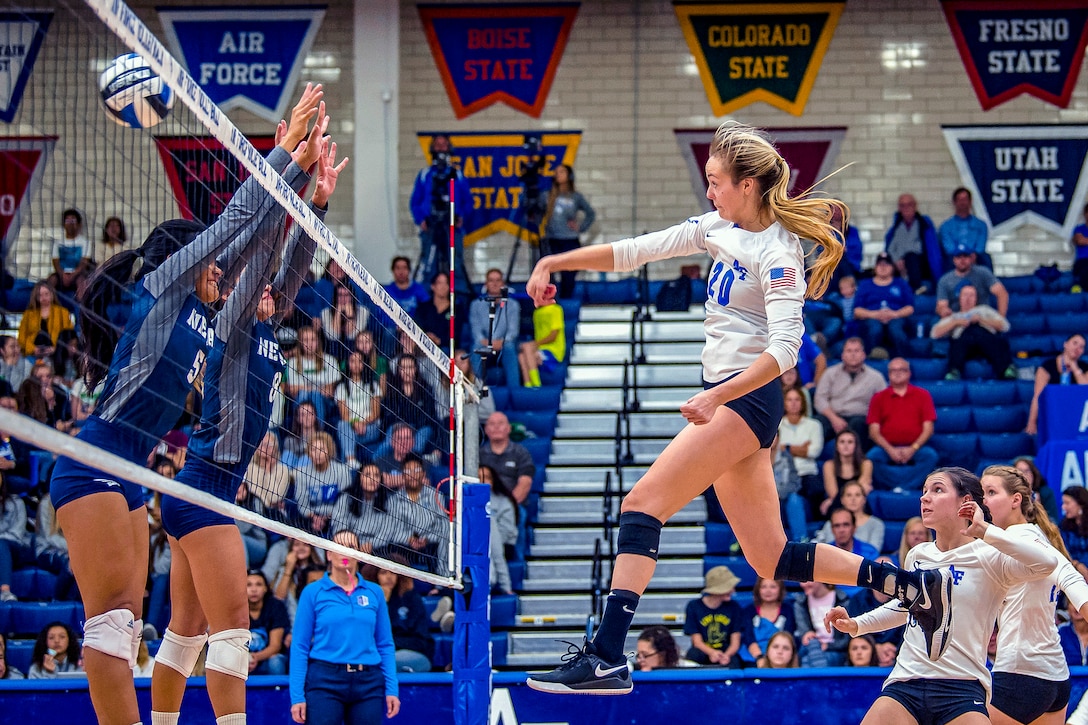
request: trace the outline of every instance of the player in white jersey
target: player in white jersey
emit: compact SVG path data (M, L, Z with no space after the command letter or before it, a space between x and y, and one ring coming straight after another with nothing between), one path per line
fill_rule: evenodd
M1071 606L1088 615L1088 583L1072 564L1059 532L1042 507L1033 500L1031 486L1019 470L1010 466L988 466L981 478L986 503L995 524L1004 528L1011 534L1048 541L1060 554L1058 566L1046 580L1018 584L1008 591L998 622L997 653L993 668L993 692L990 704L990 718L997 725L1036 723L1043 725L1059 725L1064 722L1070 695L1069 671L1055 624L1055 611L1059 591L1064 592Z
M680 407L688 423L623 500L611 588L600 625L592 641L573 651L566 664L552 672L531 677L527 683L536 690L561 693L624 694L632 688L622 649L638 603L655 570L662 524L712 484L742 548L758 575L767 578L866 586L905 600L926 631L932 657L939 657L945 637L951 580L945 572L909 572L868 560L829 545L788 542L783 529L769 451L784 411L778 375L795 366L803 332L802 308L806 292L804 260L799 238L811 239L819 245L811 270L810 296L822 294L843 251L840 233L831 220L848 221L848 210L840 200L788 196L790 169L762 131L728 122L717 130L706 166L708 196L717 211L692 218L666 230L606 245L587 247L540 259L526 287L537 306L553 302L556 291L549 281L553 272L585 270L628 271L654 260L704 253L712 257L705 322L706 344L702 357L704 389Z
M1042 583L1058 564L1059 555L1039 534L1021 533L1013 534L989 523L982 486L975 474L961 468L941 468L928 476L921 497L921 516L926 526L935 531L935 541L917 545L908 552L904 565L947 568L952 577L955 600L947 647L940 659L931 660L925 638L906 609L894 601L852 619L843 607L834 607L825 617L825 626L857 636L908 624L903 645L881 693L863 720L861 725L943 725L947 723L989 723L987 708L991 679L986 666L987 647L1003 602L1009 590L1025 582Z

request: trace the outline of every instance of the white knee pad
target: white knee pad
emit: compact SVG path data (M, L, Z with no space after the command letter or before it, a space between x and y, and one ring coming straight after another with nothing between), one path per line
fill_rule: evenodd
M244 681L248 679L251 635L249 629L230 629L211 634L208 639L208 653L206 661L206 669L242 679Z
M143 638L143 629L144 623L142 619L135 619L133 625L133 633L131 644L131 657L130 661L134 667L138 661L140 644Z
M128 662L130 667L135 666L136 660L133 642L139 635L135 630L135 615L128 609L115 609L87 619L84 624L84 646ZM137 649L139 639L135 640Z
M208 639L208 635L205 633L193 636L180 636L168 628L164 632L162 642L156 656L156 664L166 666L178 672L187 678L191 675L202 650Z

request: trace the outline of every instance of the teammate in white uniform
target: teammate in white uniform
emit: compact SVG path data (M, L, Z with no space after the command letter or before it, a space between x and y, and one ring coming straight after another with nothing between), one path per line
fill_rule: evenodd
M1042 507L1033 500L1031 486L1017 468L999 465L987 467L981 478L986 503L996 525L1006 529L1009 534L1047 541L1059 553L1059 565L1046 580L1018 584L1009 590L998 621L997 655L993 668L993 692L989 708L992 722L998 725L1037 723L1041 725L1059 725L1064 722L1070 694L1069 672L1055 624L1055 613L1058 591L1064 592L1071 605L1083 614L1088 614L1088 583L1072 564L1059 532Z
M852 619L843 607L834 607L825 617L825 626L857 636L909 624L895 666L885 682L882 693L868 712L861 725L989 723L987 708L991 679L985 663L987 647L1003 602L1010 589L1025 582L1041 583L1057 567L1059 555L1041 536L1025 531L1012 534L986 522L983 490L978 478L963 468L943 468L932 473L925 482L921 499L921 517L928 528L935 530L936 540L917 545L909 551L904 565L948 568L953 580L956 604L946 650L936 662L929 658L925 639L906 609L894 601Z
M844 249L832 219L848 220L849 212L840 200L788 197L789 167L761 131L729 122L717 130L706 166L708 196L716 210L667 229L609 245L592 246L540 259L526 287L537 306L553 302L556 291L550 280L552 273L577 270L630 271L650 261L701 253L710 254L713 263L708 281L703 362L704 389L680 407L688 423L623 500L611 591L596 635L556 670L527 680L532 688L555 693L624 694L632 688L622 649L640 597L652 577L657 561L661 525L712 484L747 558L761 577L866 586L907 601L926 631L934 658L943 650L952 580L945 572L905 572L891 565L869 561L832 546L788 542L783 530L769 452L784 411L778 375L795 366L803 329L801 313L806 291L804 261L799 237L815 241L820 250L812 263L810 296L821 295Z

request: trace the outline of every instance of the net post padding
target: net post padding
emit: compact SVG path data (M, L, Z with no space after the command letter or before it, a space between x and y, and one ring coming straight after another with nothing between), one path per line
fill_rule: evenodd
M330 553L348 557L364 563L370 563L403 576L457 589L461 589L460 576L446 577L422 571L352 549L325 538L268 518L199 490L164 477L146 468L19 414L0 407L0 429L36 447L75 459L125 480L278 534L299 540Z

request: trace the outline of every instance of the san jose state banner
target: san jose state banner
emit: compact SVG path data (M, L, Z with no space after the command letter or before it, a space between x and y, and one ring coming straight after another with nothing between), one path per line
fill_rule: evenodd
M461 119L500 102L534 118L540 117L562 56L579 7L579 2L535 4L475 4L419 5L418 10L434 60L457 118Z
M208 226L218 217L249 173L236 157L227 151L218 140L210 137L173 137L161 136L154 139L183 218L199 220ZM276 143L273 136L247 137L254 147L263 154L270 152Z
M194 8L160 7L158 11L170 49L186 66L189 73L212 100L225 111L242 108L274 123L285 117L305 58L309 52L325 13L325 6L247 6L243 7Z
M963 62L982 108L988 110L1022 94L1028 94L1062 108L1067 108L1080 71L1088 37L1088 4L1081 0L942 0L942 8Z
M790 191L795 193L811 188L819 181L834 171L837 157L847 129L843 127L814 127L810 128L766 129L776 147L787 162L791 170ZM707 187L705 165L709 157L709 149L715 133L715 129L679 129L674 132L689 173L694 193L700 200L700 204L708 211L714 208L706 197Z
M946 126L941 129L966 187L972 191L980 217L998 233L1026 224L1031 224L1069 239L1080 218L1088 187L1088 125L1034 125L1030 126Z
M0 121L10 123L13 119L21 100L38 54L53 16L53 12L41 11L0 12Z
M788 2L733 3L706 4L674 2L674 8L687 43L695 59L713 114L721 116L760 100L796 116L801 116L846 2L802 3Z
M536 132L505 132L470 132L449 134L453 149L453 161L461 170L472 192L471 210L459 205L458 214L464 218L464 244L469 245L498 232L521 233L525 222L524 205L524 189L520 178L531 159L523 146L527 133L539 137L543 145L540 174L542 194L547 195L556 166L563 164L574 165L581 139L581 131ZM418 140L427 164L431 163L429 152L431 141L439 132L417 133Z
M13 137L0 139L0 258L5 257L10 244L18 234L20 214L25 202L32 197L40 186L42 174L57 140L55 136L39 137Z

